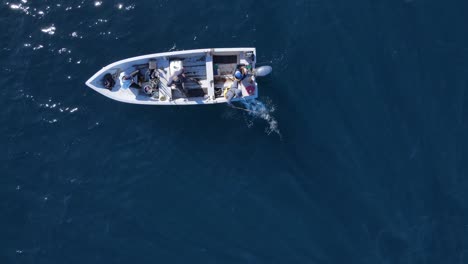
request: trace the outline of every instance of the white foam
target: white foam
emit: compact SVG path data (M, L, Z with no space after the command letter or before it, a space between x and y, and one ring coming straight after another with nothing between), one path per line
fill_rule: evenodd
M272 101L267 101L267 103L264 103L259 100L255 99L249 100L243 100L241 101L244 106L248 111L248 114L254 118L259 118L265 120L269 126L265 128L265 132L269 135L273 132L281 136L280 130L279 129L277 120L273 117L272 113L276 110L275 106L270 102ZM247 124L249 127L253 126L253 120L248 120Z
M54 35L55 33L56 27L53 25L52 25L49 27L41 29L41 31L50 35Z
M30 15L30 12L28 10L31 8L27 6L23 6L23 4L19 3L21 4L11 4L9 5L11 9L16 10L20 10L24 12L25 14Z
M62 48L58 50L58 53L61 54L66 53L70 54L71 52L72 51L66 48Z
M174 45L167 51L172 51L176 49L176 43L172 44Z
M78 111L80 109L77 107L70 107L62 106L62 103L58 102L54 102L53 98L49 98L46 102L40 104L37 100L36 101L32 95L24 94L22 95L27 98L32 102L33 102L40 108L46 109L48 110L50 115L47 117L42 118L43 121L50 124L56 123L61 121L62 120L61 115L69 113L69 114L73 114L73 113ZM53 113L60 113L60 116Z
M78 34L77 32L73 32L69 35L73 38L78 38L82 39L83 37L79 35Z

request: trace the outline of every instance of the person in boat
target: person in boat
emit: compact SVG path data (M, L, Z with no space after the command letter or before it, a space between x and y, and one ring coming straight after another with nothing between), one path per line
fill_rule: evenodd
M242 91L239 87L239 83L244 79L247 77L247 70L243 67L238 67L234 73L234 80L230 87L225 89L224 94L225 99L226 99L228 104L231 104L231 100L234 98L238 98L242 97Z
M249 72L249 71L245 65L238 65L238 66L234 72L233 75L235 79L234 78L234 82L238 83L236 85L240 82L242 82L244 79L249 78L249 83L253 83L255 80L255 76Z
M167 85L170 86L174 84L176 88L180 91L187 97L189 97L188 95L188 91L185 86L186 86L187 81L191 81L196 83L200 85L202 84L199 80L195 78L187 77L185 72L185 68L182 68L182 69L178 75L171 77Z
M185 70L183 67L180 71L171 77L170 77L168 82L167 85L169 87L173 85L185 96L188 97L187 92L185 88L186 77Z
M158 87L156 87L152 85L145 85L143 88L144 93L149 96L152 97L157 97L158 95Z
M239 89L239 83L240 83L245 79L249 77L250 79L249 83L251 83L255 80L253 75L248 72L247 68L243 65L239 65L234 72L233 77L234 75L234 80L231 86L224 91L224 96L227 100L227 104L231 104L231 100L234 98L238 98L242 97L242 91L240 87Z
M124 73L121 73L120 78L120 83L122 88L126 89L130 87L133 88L140 89L141 87L141 85L140 84L143 77L143 76L138 69L128 75ZM135 82L135 78L136 76L136 80Z
M159 79L159 72L155 69L150 69L149 72L149 79L152 80Z
M239 82L243 80L247 77L248 72L245 66L238 66L235 71L233 75L235 79L236 82Z
M234 82L231 86L231 87L225 89L224 94L225 99L226 99L228 104L231 104L231 100L234 98L238 98L242 97L242 93L241 89L238 88L237 82Z
M174 76L171 77L167 84L168 86L172 86L170 85L174 84L176 85L184 83L186 79L185 69L183 68Z
M104 79L103 81L104 87L110 90L114 87L115 83L115 82L111 74L109 73L108 73L104 75Z

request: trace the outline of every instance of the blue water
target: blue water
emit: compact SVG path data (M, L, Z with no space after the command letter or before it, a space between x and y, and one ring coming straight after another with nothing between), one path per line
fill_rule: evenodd
M444 1L401 0L395 1L298 0L294 1L120 1L1 1L0 9L0 72L0 254L0 263L387 263L468 263L468 107L468 71L467 2L462 0ZM221 105L192 107L153 107L124 104L106 98L86 87L83 83L103 66L120 59L150 53L197 48L256 46L259 61L275 69L270 76L259 79L260 99L244 107L260 111L255 114Z

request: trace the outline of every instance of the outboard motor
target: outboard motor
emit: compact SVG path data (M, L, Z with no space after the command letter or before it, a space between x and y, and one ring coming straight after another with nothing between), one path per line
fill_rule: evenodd
M254 72L254 75L260 77L266 76L267 75L271 73L272 71L272 67L270 66L262 66L257 68L256 68Z

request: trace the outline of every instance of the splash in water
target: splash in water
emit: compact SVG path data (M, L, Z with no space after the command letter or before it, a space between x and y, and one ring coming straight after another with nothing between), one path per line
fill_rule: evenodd
M249 128L253 125L254 119L259 118L265 120L269 126L265 128L265 132L269 135L273 132L277 134L281 137L281 134L278 127L278 123L272 114L275 110L275 107L271 101L272 100L267 100L265 104L259 100L255 99L251 99L249 100L242 100L241 102L247 111L245 111L249 114L247 115L254 118L247 120Z

